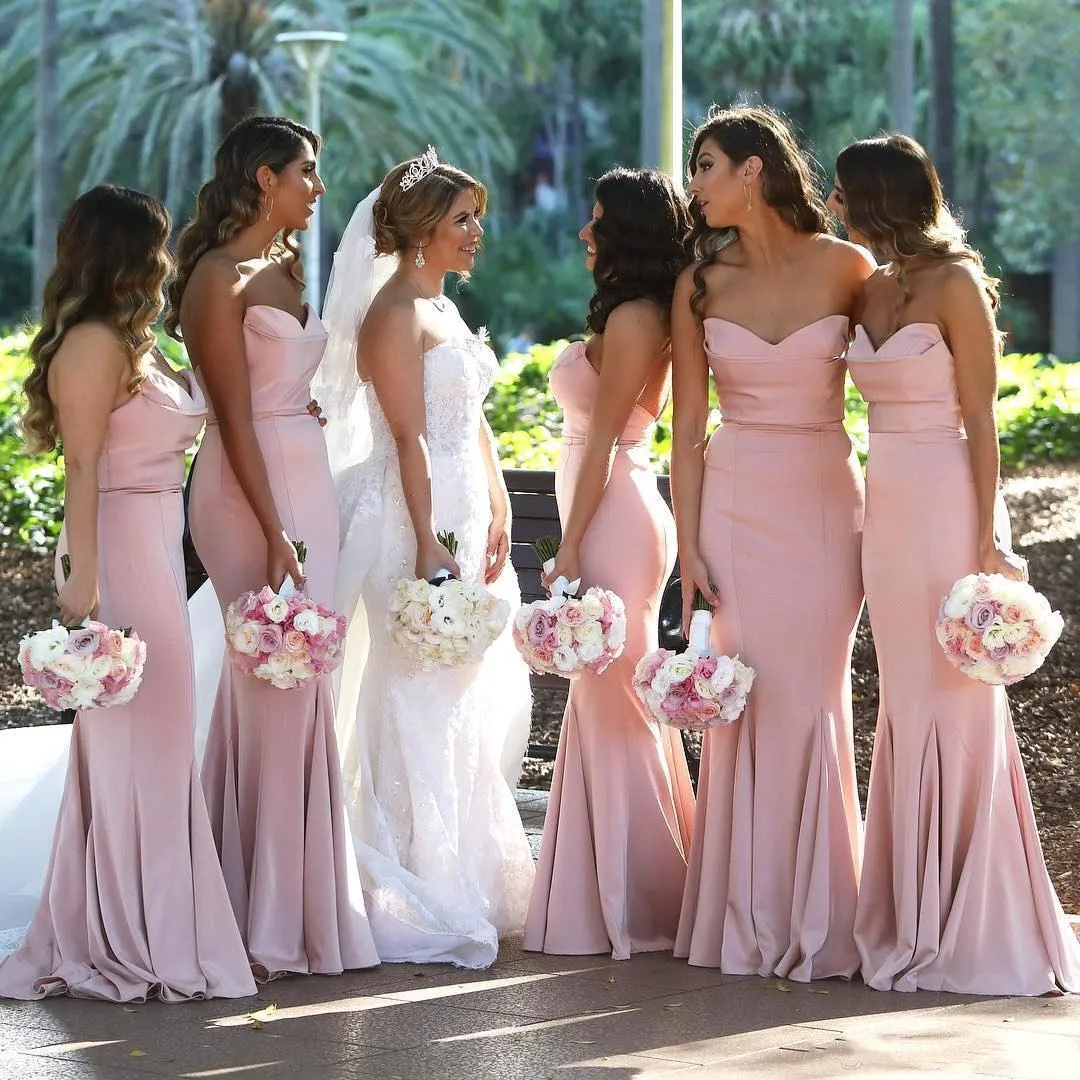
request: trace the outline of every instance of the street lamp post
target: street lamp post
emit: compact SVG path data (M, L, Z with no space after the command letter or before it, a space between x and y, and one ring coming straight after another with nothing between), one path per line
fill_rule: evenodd
M320 81L336 46L348 39L344 32L314 30L310 31L284 32L276 35L276 42L287 46L295 62L306 78L308 94L308 109L307 124L315 132L319 132L321 106ZM322 290L321 280L320 201L316 201L315 208L303 241L305 253L305 274L310 305L317 313L321 313Z

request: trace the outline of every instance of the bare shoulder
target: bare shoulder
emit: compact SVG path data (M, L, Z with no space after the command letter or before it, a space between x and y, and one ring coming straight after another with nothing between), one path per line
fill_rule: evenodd
M219 296L223 298L239 299L243 290L244 276L234 259L221 249L211 249L200 258L192 271L185 290L185 296L190 295L194 297Z
M673 306L679 305L688 306L691 298L696 289L695 274L702 264L700 260L688 265L680 272L676 280L673 301Z
M862 281L866 280L879 268L872 255L866 248L828 233L820 233L814 239L814 249L817 257L824 261L837 272L852 276Z
M668 331L669 315L655 301L645 298L638 298L620 303L608 316L606 332L615 331L619 334L653 338L667 337Z
M91 320L75 325L65 333L64 338L52 361L50 366L80 364L90 360L98 364L123 366L128 363L129 351L117 330L105 322Z
M396 282L389 282L375 297L364 319L360 332L360 338L369 342L384 342L398 338L411 342L419 340L422 335L422 327L415 296L410 291L398 288Z

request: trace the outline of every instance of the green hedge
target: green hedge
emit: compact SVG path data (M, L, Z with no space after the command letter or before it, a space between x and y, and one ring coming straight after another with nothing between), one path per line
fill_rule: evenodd
M1000 363L997 414L1003 468L1020 469L1043 462L1080 461L1080 363L1065 363L1041 354L1007 354ZM485 408L497 437L504 466L521 468L553 468L558 452L562 415L548 389L548 372L566 340L549 345L534 346L528 355L512 355L505 359ZM868 441L867 406L849 379L846 388L846 426L861 458L865 459ZM668 470L671 445L670 407L656 425L652 454L659 470ZM721 421L714 388L710 387L710 431Z
M1042 355L1010 354L1002 359L997 413L1003 466L1018 469L1045 462L1080 461L1080 363L1066 364ZM0 338L0 544L46 549L59 532L63 498L63 462L59 456L29 457L23 453L17 422L23 406L20 384L25 375L29 332L21 331ZM563 417L548 389L549 370L567 341L559 341L504 358L485 407L505 468L552 469L557 458ZM849 382L846 397L846 425L861 456L865 454L867 438L866 406ZM658 469L666 472L671 451L670 407L656 426L652 451ZM161 347L175 364L187 363L181 346L159 335ZM710 428L720 421L713 396Z

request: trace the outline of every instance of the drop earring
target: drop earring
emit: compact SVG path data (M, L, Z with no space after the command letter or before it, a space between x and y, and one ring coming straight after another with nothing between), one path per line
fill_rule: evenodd
M748 185L744 185L744 191L746 199L746 209L748 212L752 211L753 207L752 188Z
M423 252L423 243L419 242L417 247L417 251L415 259L415 264L417 268L423 268L425 264L425 260Z
M268 194L264 213L265 219L268 223L270 220L273 207L273 198L272 194Z

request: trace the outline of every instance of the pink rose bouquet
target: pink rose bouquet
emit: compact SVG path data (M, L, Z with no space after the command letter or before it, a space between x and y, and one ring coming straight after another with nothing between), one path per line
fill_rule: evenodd
M1029 584L1012 580L997 574L972 574L958 580L942 602L935 630L947 659L967 676L986 683L1008 685L1023 679L1040 667L1063 630L1063 617L1051 608L1049 602Z
M710 645L712 610L699 591L695 596L688 648L682 654L661 648L645 655L636 666L633 682L635 693L655 719L670 726L697 731L733 723L743 712L754 678L754 670L736 657L716 656Z
M296 588L288 575L277 593L267 585L257 592L246 592L229 605L225 618L226 641L231 662L238 669L270 683L278 689L291 689L320 676L333 672L341 664L346 634L346 618L311 600ZM304 543L297 541L296 545L298 561L302 563L306 554Z
M520 654L533 672L571 678L583 672L600 675L624 651L626 632L625 604L613 591L591 586L580 598L573 596L580 584L579 580L572 583L561 577L553 583L551 598L523 605L516 613L513 626L513 638ZM547 573L551 571L558 548L556 540L545 536L534 545Z
M432 582L419 579L399 579L390 602L387 625L392 639L407 652L411 653L417 667L425 671L478 663L485 652L503 632L509 616L509 603L496 597L481 584L461 581L443 570ZM457 554L458 542L454 533L440 532L437 538L453 556Z
M129 630L113 629L98 621L88 620L82 626L69 629L54 621L51 628L25 636L20 642L19 657L23 684L38 691L51 709L99 709L125 704L133 699L141 683L147 652L145 643Z
M147 652L146 644L129 628L112 629L98 621L86 619L80 627L68 628L54 620L51 628L24 636L20 642L19 659L23 683L41 694L47 706L55 710L105 708L130 702L141 684ZM70 573L70 560L65 553L61 558L62 573L65 579Z

